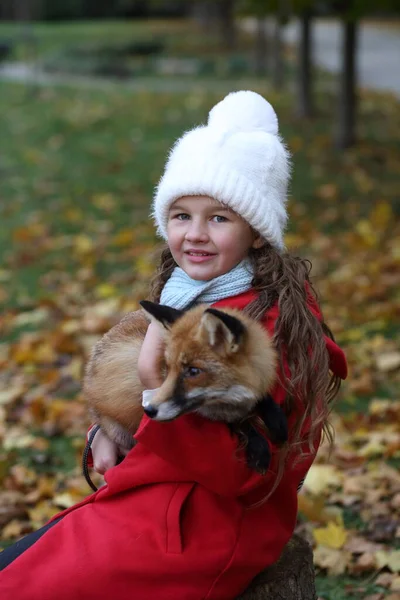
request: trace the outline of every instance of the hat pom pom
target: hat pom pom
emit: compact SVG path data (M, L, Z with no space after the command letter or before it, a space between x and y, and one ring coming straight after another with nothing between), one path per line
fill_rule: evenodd
M277 116L271 104L260 95L251 91L241 91L230 93L210 111L208 121L208 126L222 131L240 132L261 131L274 135L278 135L279 128Z

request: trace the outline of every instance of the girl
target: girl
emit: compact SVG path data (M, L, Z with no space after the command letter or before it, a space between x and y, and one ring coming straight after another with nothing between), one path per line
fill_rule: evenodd
M249 470L237 442L225 424L211 421L192 413L167 423L156 422L144 416L135 437L137 444L116 467L117 450L99 431L93 447L94 465L105 474L106 485L77 505L56 516L44 529L22 540L22 546L5 551L0 579L0 597L9 600L38 600L107 599L113 594L120 600L201 600L226 600L236 598L262 569L276 561L293 533L297 514L297 491L315 457L323 431L329 434L327 418L341 378L346 378L346 360L323 321L309 279L309 264L284 252L283 235L287 217L285 205L289 175L289 156L278 134L277 116L270 104L255 92L233 92L211 110L207 124L186 133L173 147L154 199L153 213L159 232L168 241L151 288L151 299L181 309L200 302L219 307L237 307L261 322L274 338L281 359L273 397L284 409L288 417L289 443L281 450L269 441L272 461L266 476ZM141 353L139 364L141 382L150 389L163 382L156 368L158 354L162 349L156 326L150 326Z

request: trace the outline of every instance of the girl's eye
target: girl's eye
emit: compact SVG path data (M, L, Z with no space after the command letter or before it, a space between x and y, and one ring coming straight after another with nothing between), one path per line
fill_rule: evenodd
M216 215L212 218L216 220L215 222L221 223L227 221L227 218L223 216L219 215Z
M174 216L176 217L173 218L177 218L179 220L187 220L188 217L189 219L189 215L185 213L181 213Z

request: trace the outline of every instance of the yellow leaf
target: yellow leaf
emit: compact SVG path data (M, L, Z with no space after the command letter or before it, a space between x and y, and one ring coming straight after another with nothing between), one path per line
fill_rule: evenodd
M383 372L387 372L395 370L400 367L400 352L391 352L379 354L376 358L376 364L379 371Z
M49 500L45 500L40 502L33 508L28 510L29 517L32 523L34 528L37 529L44 525L49 519L59 512L59 511L56 507L52 506Z
M21 536L22 530L25 524L21 521L16 519L12 519L2 530L2 538L6 540L10 538L17 538Z
M83 360L80 358L76 357L71 360L71 361L67 366L63 368L63 374L67 374L77 381L80 381L82 377L83 367Z
M300 235L292 233L289 233L285 235L285 242L289 248L295 248L304 244L304 240Z
M351 554L342 550L334 549L323 546L319 546L314 551L314 564L319 567L326 569L329 575L340 575L344 573L351 559Z
M400 550L386 551L377 551L375 555L378 567L380 569L387 567L394 573L400 573Z
M57 506L61 508L68 508L72 506L78 502L81 498L79 497L78 499L76 495L70 493L64 492L64 493L56 495L53 499L53 503Z
M80 254L86 254L90 252L94 249L94 244L92 240L92 239L85 235L81 234L74 237L74 247L77 253Z
M39 345L35 350L32 357L33 362L41 364L51 363L55 361L57 357L57 355L52 346L48 343L44 342Z
M27 467L23 465L14 465L10 470L13 480L20 485L25 486L31 485L36 482L37 476L34 470Z
M129 312L139 310L140 306L138 302L131 299L128 299L123 302L121 309L124 314Z
M382 230L388 225L393 216L392 208L390 204L386 201L379 201L372 211L370 215L370 220L374 228Z
M106 283L98 285L95 289L95 293L98 298L112 298L117 296L118 292L114 285Z
M375 555L378 569L381 569L387 566L388 564L389 553L385 551L381 550L383 551L377 551Z
M43 323L47 321L49 317L49 311L44 308L40 308L35 310L19 314L15 317L13 321L13 325L16 326L34 325Z
M333 465L312 465L306 477L304 484L305 489L317 495L325 491L330 487L337 487L341 485L343 476Z
M358 450L357 455L369 458L381 455L385 452L386 448L385 444L382 441L375 438L368 441L363 447Z
M376 398L371 400L369 404L369 413L372 415L382 415L388 411L391 407L393 403L395 405L400 404L391 400L388 400Z
M3 442L3 446L5 450L9 450L15 448L24 448L31 447L35 439L33 435L27 433L23 435L20 430L10 431L12 432L8 432Z
M17 399L23 394L24 390L23 386L19 384L14 385L16 386L9 387L5 390L0 391L0 405L10 403Z
M326 508L326 501L324 497L315 497L317 496L309 497L302 493L300 493L298 497L298 506L299 510L308 520L323 523L328 523L334 519L337 519L340 523L340 510L332 507Z
M362 239L368 246L372 247L376 246L378 242L378 238L374 229L369 221L365 219L356 222L355 229Z
M117 233L114 237L112 241L113 245L120 246L129 246L132 244L133 240L133 230L131 229L124 229Z
M97 194L92 197L92 202L95 207L101 210L110 211L114 209L116 205L116 201L111 194Z
M76 207L72 207L68 209L67 209L64 214L66 219L67 220L71 222L78 222L83 220L84 216L82 210Z
M76 333L80 331L81 327L79 320L75 319L69 319L61 324L60 329L64 334L70 335Z
M149 259L142 256L143 257L138 257L135 262L135 266L138 274L139 275L145 278L147 278L152 275L153 275L154 271L154 265Z
M343 527L332 522L330 522L326 527L322 528L318 528L314 529L313 534L315 541L319 544L325 546L329 548L338 549L342 548L346 541L348 533Z
M390 590L392 591L396 591L400 592L400 576L397 576L393 578L390 585Z
M12 273L11 275L11 271L8 271L4 269L0 268L0 282L5 282L11 279Z
M394 573L400 573L400 550L396 550L391 552L390 555L388 562L388 566L390 570Z
M53 399L50 404L48 408L48 421L56 421L62 417L65 413L68 407L68 401L61 399Z

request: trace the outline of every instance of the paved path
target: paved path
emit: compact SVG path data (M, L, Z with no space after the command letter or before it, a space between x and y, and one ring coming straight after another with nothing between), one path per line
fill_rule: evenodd
M358 73L358 82L361 87L391 91L400 97L400 29L391 29L369 23L361 23L357 61ZM314 46L313 57L314 63L330 72L335 73L340 72L341 42L341 29L338 22L320 19L313 22L313 42ZM299 37L299 27L297 21L292 21L284 30L284 38L289 44L296 43ZM249 30L254 29L254 21L248 18L243 26Z

